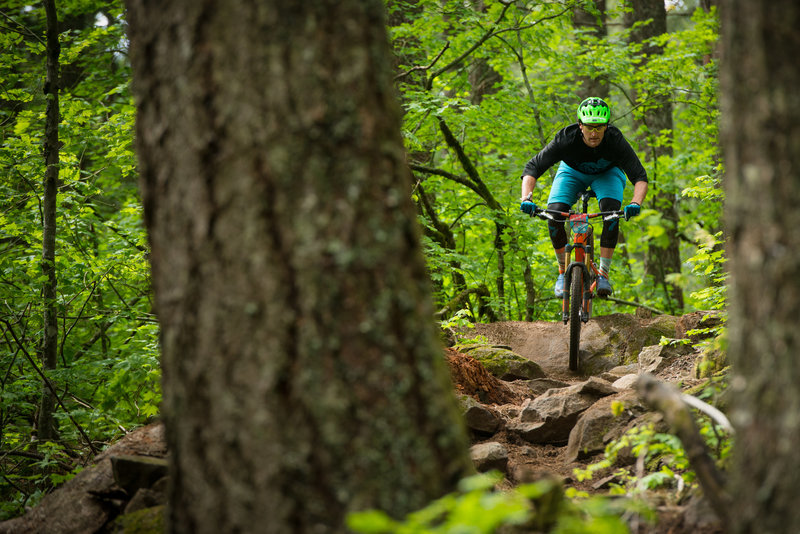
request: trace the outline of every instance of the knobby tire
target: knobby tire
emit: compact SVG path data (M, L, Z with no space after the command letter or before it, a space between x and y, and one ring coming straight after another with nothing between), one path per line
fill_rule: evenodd
M569 369L572 371L579 371L579 353L581 322L581 311L583 299L583 280L584 274L583 269L577 268L572 269L570 293L570 314Z

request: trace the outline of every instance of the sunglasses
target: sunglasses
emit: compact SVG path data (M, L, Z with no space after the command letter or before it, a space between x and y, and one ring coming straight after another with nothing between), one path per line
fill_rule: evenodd
M583 127L587 129L588 131L593 132L598 132L603 130L607 125L605 124L601 124L591 125L582 123Z

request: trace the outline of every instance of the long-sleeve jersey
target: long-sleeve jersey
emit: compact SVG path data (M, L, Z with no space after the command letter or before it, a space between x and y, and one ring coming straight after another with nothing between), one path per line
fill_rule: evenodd
M606 130L602 141L596 148L592 148L584 143L578 123L574 123L560 130L549 144L529 160L524 169L523 175L530 175L537 179L549 168L557 162L562 161L577 171L587 174L599 174L615 166L621 167L632 184L641 181L647 181L647 174L641 162L631 146L617 127L609 125Z

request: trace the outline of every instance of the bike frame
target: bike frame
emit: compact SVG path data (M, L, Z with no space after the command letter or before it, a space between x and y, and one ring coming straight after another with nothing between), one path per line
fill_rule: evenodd
M562 304L562 319L565 325L572 320L570 328L570 370L578 371L578 349L581 323L586 323L591 318L592 301L596 287L596 280L600 273L599 268L594 261L594 232L589 220L600 217L605 221L623 217L624 211L615 211L588 213L589 200L594 194L588 189L580 195L583 210L565 212L546 209L538 209L532 214L542 219L569 222L573 241L566 246L567 262L565 273L565 289ZM579 276L578 282L574 285L572 280ZM571 300L576 299L578 308Z

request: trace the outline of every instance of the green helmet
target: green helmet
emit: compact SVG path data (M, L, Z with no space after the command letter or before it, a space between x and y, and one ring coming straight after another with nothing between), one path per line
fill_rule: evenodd
M591 97L582 101L578 107L577 114L578 121L582 123L597 124L607 124L610 119L610 109L607 103L602 99L595 97Z

